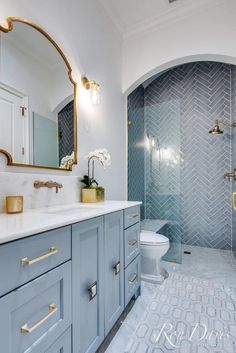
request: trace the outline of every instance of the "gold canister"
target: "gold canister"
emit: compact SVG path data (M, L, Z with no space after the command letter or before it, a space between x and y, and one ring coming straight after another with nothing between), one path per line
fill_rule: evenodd
M100 187L85 187L81 189L81 201L84 203L92 203L103 202L105 198L105 192L104 188Z
M6 199L6 213L11 214L15 214L24 212L23 211L23 196L7 196Z

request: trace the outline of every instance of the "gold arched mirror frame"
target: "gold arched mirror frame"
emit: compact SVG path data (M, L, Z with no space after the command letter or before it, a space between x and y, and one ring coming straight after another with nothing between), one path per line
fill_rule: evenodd
M51 36L43 29L41 27L34 23L25 19L18 17L9 17L5 20L6 26L0 24L0 32L6 33L11 32L14 28L14 22L22 23L31 27L41 33L55 48L63 60L67 68L68 72L68 77L73 86L74 101L73 106L73 115L74 131L73 135L74 141L73 140L74 146L74 158L73 163L70 164L67 169L58 167L27 164L23 164L14 162L11 153L5 150L0 148L0 153L4 154L7 159L7 165L11 166L24 167L41 168L46 169L50 169L64 171L72 171L72 166L77 163L77 83L73 80L72 75L72 69L65 55L61 49Z

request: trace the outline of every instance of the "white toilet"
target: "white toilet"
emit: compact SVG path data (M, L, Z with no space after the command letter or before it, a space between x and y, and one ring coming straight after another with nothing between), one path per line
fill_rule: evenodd
M140 235L141 253L141 276L142 280L154 283L162 283L167 274L165 270L161 266L161 261L162 257L166 254L169 248L169 239L163 235L150 231L142 230Z

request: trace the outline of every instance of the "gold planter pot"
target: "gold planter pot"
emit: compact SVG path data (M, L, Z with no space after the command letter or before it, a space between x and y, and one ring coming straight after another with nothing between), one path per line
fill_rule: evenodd
M86 203L90 203L103 202L105 199L105 189L102 187L85 187L81 189L81 202Z

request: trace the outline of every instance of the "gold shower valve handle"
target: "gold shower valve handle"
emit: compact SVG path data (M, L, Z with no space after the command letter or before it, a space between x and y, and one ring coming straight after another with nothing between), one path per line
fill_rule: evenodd
M236 169L233 170L235 171L229 172L224 174L224 178L226 179L227 177L229 181L231 178L235 180L236 180Z
M232 199L231 197L232 203L232 209L235 210L236 210L235 200L236 192L233 192L232 195Z

